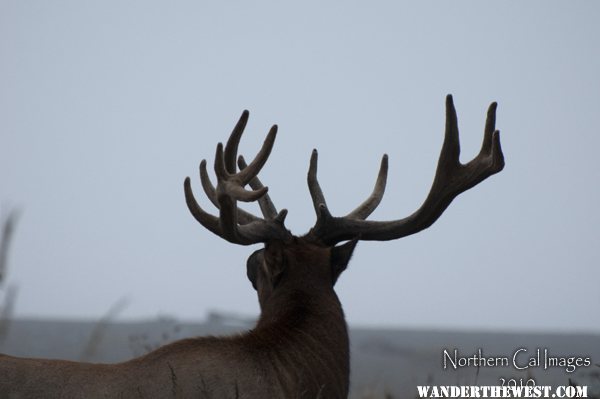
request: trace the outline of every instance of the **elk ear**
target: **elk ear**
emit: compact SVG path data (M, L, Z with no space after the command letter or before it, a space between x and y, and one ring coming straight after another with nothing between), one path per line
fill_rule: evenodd
M338 246L332 247L331 252L331 261L332 279L332 283L334 286L336 282L341 273L346 269L349 262L352 256L354 250L358 242L359 237L357 237L343 244Z
M265 249L264 256L264 270L270 283L272 288L275 288L280 281L283 274L285 270L286 265L286 261L285 257L283 253L282 246L278 243L273 244L267 244Z
M264 260L264 249L261 249L254 252L247 260L247 276L251 283L254 289L257 290L257 282L258 270L261 266Z

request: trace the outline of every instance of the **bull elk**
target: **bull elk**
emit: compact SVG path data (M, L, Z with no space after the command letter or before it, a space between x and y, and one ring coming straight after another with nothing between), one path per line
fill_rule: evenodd
M184 189L187 206L197 221L208 230L231 243L243 245L263 243L265 247L256 251L247 259L247 275L257 293L262 313L254 329L243 334L226 338L202 337L177 341L139 358L113 365L81 363L57 360L27 359L0 355L0 398L346 398L349 390L349 338L342 308L334 289L337 279L346 268L358 240L393 240L419 232L433 224L456 196L501 170L504 164L498 132L495 128L496 102L489 106L481 150L475 158L466 164L460 164L457 118L451 95L446 97L446 120L444 141L432 186L422 206L407 218L390 221L370 221L366 220L379 204L384 193L388 168L387 155L383 157L373 192L364 202L346 216L336 217L330 213L317 178L317 150L312 152L308 174L308 186L316 214L316 222L307 234L295 237L285 226L286 210L277 210L257 175L266 162L274 143L278 126L272 127L256 157L248 164L237 154L239 141L248 120L248 112L244 111L225 145L217 144L214 168L217 179L216 188L210 181L204 159L200 165L200 179L207 197L218 209L219 217L209 214L195 201L189 178L185 178ZM259 217L238 208L237 201L258 201L263 217Z

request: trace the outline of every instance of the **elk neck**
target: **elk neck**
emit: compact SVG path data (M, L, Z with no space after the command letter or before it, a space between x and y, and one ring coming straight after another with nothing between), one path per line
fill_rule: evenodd
M321 330L328 331L330 336L335 330L347 335L346 324L342 307L336 294L332 287L322 288L293 285L283 281L282 287L274 292L264 305L260 317L256 326L256 330L276 328L289 328L294 330L299 329L306 333L317 333ZM290 288L285 285L292 285Z
M271 364L276 364L278 370L296 370L291 376L281 377L284 380L312 381L315 387L322 387L326 385L329 397L346 397L348 392L350 369L348 332L341 305L336 294L331 286L326 290L299 286L289 287L283 286L276 290L263 307L261 316L254 330L250 334L253 338L254 343L253 347L258 348Z
M254 336L262 341L274 343L268 347L298 353L298 358L308 359L307 353L314 354L313 362L320 366L315 369L320 369L324 367L336 370L336 375L343 379L349 379L349 343L347 327L341 305L330 281L315 280L310 278L292 278L283 280L263 305L261 315L253 332Z

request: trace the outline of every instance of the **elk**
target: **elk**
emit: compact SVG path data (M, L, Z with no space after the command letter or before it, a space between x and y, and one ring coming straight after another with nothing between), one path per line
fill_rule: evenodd
M277 210L257 175L266 162L275 141L277 126L272 127L256 157L248 164L237 153L240 139L248 120L248 112L244 111L225 145L217 144L214 166L217 182L216 188L210 181L205 160L200 163L200 180L207 197L218 209L218 217L206 212L194 198L189 177L184 180L185 201L195 219L206 229L229 242L242 245L264 244L247 259L247 276L257 292L261 313L254 329L240 335L222 338L206 337L186 339L169 344L139 358L113 365L0 356L0 398L342 398L346 398L349 390L349 338L342 308L334 289L337 279L345 269L359 240L388 241L417 233L433 224L456 196L503 169L504 163L498 132L495 128L496 103L490 104L485 125L483 143L479 154L467 164L461 164L456 111L450 94L446 99L445 137L431 189L421 207L408 217L390 221L366 221L381 201L386 184L389 158L383 156L375 186L370 196L353 211L340 218L330 213L317 178L317 150L312 152L307 181L316 216L316 223L304 236L295 236L285 227L286 209ZM237 207L238 201L249 202L258 201L263 217L258 217Z

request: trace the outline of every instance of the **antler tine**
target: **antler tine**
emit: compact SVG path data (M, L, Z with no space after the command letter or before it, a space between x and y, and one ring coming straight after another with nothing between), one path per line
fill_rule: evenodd
M258 199L259 206L264 217L268 219L273 219L277 217L278 213L275 206L269 196L267 192L265 195ZM249 184L253 190L259 190L264 187L258 176L256 176L250 180ZM241 154L238 158L238 166L240 170L245 170L248 166L243 156Z
M217 235L221 236L222 234L218 218L204 211L200 206L196 200L194 196L191 187L190 177L186 177L184 181L184 190L186 202L188 208L196 220L203 226L210 231Z
M272 239L287 239L292 234L285 228L284 223L287 211L283 210L267 221L237 208L237 201L244 201L248 202L259 200L266 195L268 188L261 185L253 190L247 190L243 188L252 179L257 179L256 175L264 165L272 149L276 135L277 127L273 126L255 159L243 170L236 173L235 160L240 139L248 119L248 112L244 111L232 132L225 148L219 143L216 149L214 167L217 178L217 187L215 188L210 181L206 168L206 162L202 161L200 165L200 176L203 188L209 198L219 209L219 218L205 212L197 203L192 193L189 177L185 179L184 189L188 206L192 214L202 225L215 234L233 243L248 245L260 242L266 242Z
M453 99L451 95L447 95L446 100L446 117L444 141L442 145L441 153L439 158L438 165L441 165L452 168L458 166L460 163L459 159L460 153L459 131L458 126L457 114L453 103Z
M217 200L216 191L214 186L210 180L206 167L207 163L203 158L199 166L199 171L202 187L206 195L213 204L217 209L219 205Z
M492 102L489 107L487 115L483 141L479 156L483 157L487 156L491 156L494 170L501 171L504 165L504 159L500 142L500 131L495 129L497 102Z
M309 190L317 218L321 215L322 211L321 209L327 210L327 206L325 198L317 178L318 160L318 151L315 149L313 149L310 160L309 166L309 170L307 176L307 182Z
M488 108L485 126L484 133L484 137L481 149L481 152L486 153L490 153L492 149L492 140L493 134L495 130L496 117L497 103L493 101Z
M225 149L224 157L225 167L227 171L231 174L236 173L236 163L237 153L241 136L243 133L248 121L249 115L249 110L244 110L232 132L227 142Z
M277 133L278 128L277 125L273 125L270 130L261 148L258 153L249 165L245 169L241 171L237 174L238 178L243 185L248 184L260 171L264 165L269 156L273 146Z
M375 210L382 200L385 190L388 171L388 158L387 154L384 154L381 161L380 167L374 188L370 196L360 205L356 209L349 213L346 217L356 219L364 220Z
M500 143L499 131L495 129L496 103L492 103L488 110L482 146L478 155L465 165L459 162L460 148L457 118L452 96L448 95L446 99L446 126L444 139L433 183L429 193L419 209L406 218L392 221L368 221L359 219L360 212L353 211L348 216L339 218L329 215L326 207L319 208L320 212L315 225L307 235L312 238L329 245L342 241L358 237L362 240L374 240L381 241L397 239L420 231L428 227L436 221L457 195L476 185L490 176L502 170L505 165ZM316 164L313 171L316 175ZM311 170L313 161L311 158Z
M217 198L216 190L209 178L206 166L206 160L202 160L199 167L200 173L200 177L203 189L205 193L209 199L215 207L219 208L219 204ZM254 221L260 220L259 218L252 214L243 210L238 208L237 210L238 216L238 221L242 224L247 224Z

